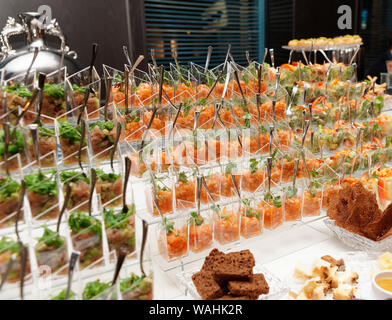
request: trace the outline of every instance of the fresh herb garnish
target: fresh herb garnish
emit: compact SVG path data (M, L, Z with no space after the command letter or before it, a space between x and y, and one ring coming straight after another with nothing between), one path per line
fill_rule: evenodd
M82 172L72 171L62 171L60 174L60 178L61 182L71 182L76 183L79 181L84 181L89 184L90 183L90 179L86 176L81 173Z
M79 86L76 84L72 84L72 90L76 93L84 94L86 91L88 87L89 86Z
M101 169L97 169L96 171L97 175L97 179L103 181L114 182L119 178L122 176L120 174L110 173L106 173Z
M81 133L81 127L75 127L69 123L65 121L59 121L59 134L60 138L65 139L67 139L71 145L78 144L80 144L82 131ZM85 144L86 146L86 141Z
M272 193L266 193L264 197L264 200L267 202L272 202L275 207L280 208L282 205L281 201L281 197L279 196L273 196Z
M286 193L287 197L290 198L294 197L297 194L298 190L295 186L289 186L288 188L287 186Z
M258 161L256 159L252 158L251 160L250 158L250 170L251 174L255 174L257 172L258 168Z
M385 146L386 148L390 147L391 143L391 136L387 136L385 140Z
M64 85L62 84L53 84L45 83L43 92L48 95L55 99L60 100L65 100L65 94Z
M312 177L313 178L314 178L318 176L319 176L319 172L311 170L310 169L310 173Z
M204 220L197 212L194 211L190 213L190 215L189 224L197 226L199 226L203 224Z
M0 178L0 202L3 202L7 200L12 197L18 197L19 195L20 188L20 184L8 176L9 177L4 178Z
M188 116L191 109L191 105L190 102L185 101L183 105L182 110L184 113L184 117L187 117Z
M100 294L106 290L110 288L110 284L105 282L100 282L100 280L98 280L91 282L87 283L84 289L82 296L83 300L89 300Z
M51 129L42 127L39 127L39 136L42 137L54 137L55 135L55 131Z
M50 299L53 300L65 300L66 296L67 289L63 289L60 293L52 298ZM75 297L75 293L71 290L69 296L69 298L71 298Z
M243 117L242 115L242 119L246 120L244 122L244 127L246 128L250 128L250 123L251 115L249 113L245 114Z
M44 232L40 239L39 237L38 240L38 244L42 244L43 243L48 246L53 246L57 248L58 248L64 245L65 239L58 234L60 233L51 230L45 225L44 227L43 225L44 231Z
M17 129L16 132L16 138L15 140L11 138L10 143L8 147L8 153L9 155L13 155L18 153L22 151L24 151L24 142L23 135L21 131L22 130ZM4 131L0 131L0 156L4 156L5 146L5 138Z
M178 176L178 180L182 182L187 183L188 181L188 179L185 173L184 172L180 172Z
M169 222L166 217L164 217L162 223L162 225L165 230L167 235L169 235L174 232L174 223L173 221Z
M126 116L127 120L131 122L136 122L136 123L140 122L139 111L137 110L133 110L131 113Z
M55 179L55 175L56 171L52 170L48 176L39 171L38 173L34 173L26 176L25 177L26 184L28 191L44 195L57 196L58 192L57 187L57 180Z
M229 162L226 166L225 170L225 174L228 175L232 173L232 171L238 166L235 163L231 162Z
M104 218L107 229L108 228L124 229L128 224L129 220L129 217L133 215L135 211L135 207L132 203L127 213L120 212L116 214L114 213L114 209L110 208L111 209L104 209Z
M280 200L281 197L279 196L277 196L273 198L273 203L275 207L279 208L283 205L282 204Z
M137 276L136 274L132 273L129 278L122 279L121 283L120 284L120 290L122 293L129 292L136 290L144 295L149 292L152 290L152 279L153 278L142 275L143 276ZM143 299L143 295L138 297L140 298L138 299Z
M114 129L114 124L113 122L109 120L110 121L99 121L90 125L90 130L92 130L97 126L103 131L107 131L107 133Z
M26 98L31 98L33 95L33 93L23 84L18 83L10 86L6 86L6 92L8 93L12 93L18 95L19 97Z
M19 253L20 247L19 243L8 237L3 236L0 241L0 254L5 253L3 252Z
M85 233L90 231L100 236L102 235L101 223L97 218L90 216L85 213L78 210L75 210L70 216L68 222L70 227L73 232L78 233Z
M242 199L242 203L246 206L250 206L250 203L249 199Z

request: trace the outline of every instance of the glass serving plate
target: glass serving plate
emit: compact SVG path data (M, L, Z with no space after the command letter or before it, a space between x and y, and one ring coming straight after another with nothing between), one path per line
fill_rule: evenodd
M389 237L381 241L374 241L366 238L362 236L335 225L335 221L328 218L324 220L325 225L332 231L333 231L338 238L340 240L348 246L352 248L357 250L361 250L367 252L380 252L387 251L392 249L392 237Z
M287 294L289 289L285 284L268 269L265 267L256 265L254 268L254 273L262 273L264 276L269 286L270 290L267 295L260 295L259 300L275 300L279 299ZM190 295L196 300L202 300L198 293L193 283L192 279L192 275L201 269L194 269L194 270L183 272L176 275L177 278L181 284L185 289L189 291Z
M312 50L320 50L320 49L325 51L344 50L354 49L359 46L363 45L362 41L361 43L349 43L345 44L325 45L314 45ZM305 51L310 51L312 48L311 46L289 46L285 45L287 46L282 46L283 49L292 50L301 52L302 50Z
M358 283L353 287L356 288L355 299L360 299L373 300L378 298L374 293L371 282L372 276L375 272L380 271L377 262L377 257L382 254L379 252L368 253L361 251L347 251L349 252L334 253L333 257L337 259L344 259L347 270L355 272L358 274ZM306 282L297 279L293 277L294 267L290 272L285 281L290 289L296 292L299 292ZM300 262L311 265L316 260L316 256L308 256L302 260L302 257ZM325 300L333 300L331 293L328 293ZM287 295L286 299L292 300L292 298Z

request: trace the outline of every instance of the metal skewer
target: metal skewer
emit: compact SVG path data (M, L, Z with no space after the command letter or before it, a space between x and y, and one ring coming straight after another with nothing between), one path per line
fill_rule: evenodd
M96 170L92 168L91 171L90 191L89 195L88 208L88 212L90 217L92 214L92 200L95 189L96 181L97 179Z
M72 281L73 277L74 269L80 255L80 252L74 251L73 251L70 258L68 270L68 274L67 287L66 291L65 300L68 300L71 292Z

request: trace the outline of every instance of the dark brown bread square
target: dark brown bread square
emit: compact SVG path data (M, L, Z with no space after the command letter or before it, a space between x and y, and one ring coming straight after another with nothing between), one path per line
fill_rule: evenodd
M369 223L375 219L379 218L383 214L379 208L375 194L365 189L361 183L358 183L353 186L354 200L350 208L350 214L347 218L343 226L343 227L352 232L361 233L361 229Z
M192 275L192 280L195 286L197 291L203 300L211 300L219 298L223 296L224 292L215 279L214 274L210 271L201 271Z
M218 255L214 261L213 270L215 277L218 281L245 280L250 280L253 275L253 268L255 264L255 260L252 253L248 250L245 250L237 252L229 253L225 255Z
M364 234L369 238L372 240L377 241L382 239L389 235L392 228L392 204L390 204L384 211L381 217L376 218L375 220L367 225L362 229Z
M215 248L216 249L213 249L205 259L204 263L202 267L201 271L213 271L213 267L216 257L220 256L225 255L224 253Z
M269 294L269 287L267 283L263 274L254 274L252 280L248 281L228 281L228 288L231 294L237 296L244 296L257 297L262 294Z
M252 300L249 297L245 296L235 296L229 295L225 295L222 297L215 300Z

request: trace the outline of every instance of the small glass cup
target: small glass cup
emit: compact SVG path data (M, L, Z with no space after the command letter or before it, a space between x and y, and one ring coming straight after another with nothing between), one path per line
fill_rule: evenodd
M195 180L195 172L191 170L185 170L177 173L176 181L174 187L175 192L176 210L180 210L185 208L188 203L192 207L196 201L197 190L195 189L197 188ZM183 203L180 205L180 201Z
M106 119L101 119L97 121L90 122L87 129L88 135L89 147L91 151L92 157L92 161L98 166L102 165L105 162L109 161L115 145L116 136L119 129L119 139L123 138L124 133L123 126L119 119L116 117L108 118ZM117 145L115 150L114 159L122 159L121 154L121 148ZM99 109L100 114L103 111L104 107Z
M47 171L30 172L29 174L25 175L24 180L26 181L27 191L27 198L29 202L30 212L33 219L40 220L56 219L60 211L59 204L59 192L57 170L53 170Z
M136 233L135 222L136 208L134 203L128 204L128 211L124 212L121 207L112 208L112 207L105 205L102 206L102 212L103 220L105 225L106 235L108 243L110 260L114 262L116 254L118 255L119 249L126 250L128 257L133 257L136 249Z
M20 110L24 108L28 101L30 101L33 96L33 92L35 88L35 83L36 71L32 69L27 76L26 80L26 73L19 74L5 81L4 82L4 90L6 93L6 105L2 105L1 111L2 118L0 122L7 121L15 125L16 124L16 120L19 114ZM33 118L29 114L25 114L23 118L27 122L32 122ZM37 103L29 107L31 110L35 111L37 104ZM5 107L8 110L5 113Z
M15 171L25 166L29 162L27 149L26 148L26 135L25 130L16 126L10 125L9 127L10 139L10 143L8 149L8 160L7 162L9 171ZM5 143L5 136L4 127L0 132L0 143ZM4 147L0 152L0 162L4 162ZM3 172L5 172L5 168L3 163Z
M53 123L53 119L58 119L64 116L67 111L67 92L65 84L66 78L66 67L64 67L59 70L57 70L47 75L44 87L41 114L47 116L41 119L43 123Z
M204 170L204 177L208 190L208 192L203 184L201 191L200 199L202 204L208 204L210 203L219 201L221 197L221 190L220 185L221 181L220 176L220 172L216 171L214 172L210 170Z
M100 196L103 205L107 204L109 206L119 206L122 202L123 185L122 178L122 169L117 167L114 172L106 172L101 169L96 169L97 176L96 187L96 191Z
M265 169L262 161L260 157L253 157L249 159L249 160L241 174L242 177L241 182L241 190L245 192L253 193L261 188L264 182L265 176Z
M70 209L78 208L84 211L88 211L88 202L90 194L90 174L85 172L90 172L89 167L84 167L84 173L80 169L70 170L64 170L60 172L60 176L61 188L65 195L67 183L71 185L71 195L67 207L70 211Z
M103 235L105 230L101 221L98 216L91 216L77 209L69 212L68 223L71 233L72 245L73 249L80 252L79 261L79 265L80 269L90 269L104 263L104 249L103 242L104 238Z
M56 125L55 127L58 138L58 144L60 145L61 157L61 165L65 167L74 165L78 163L79 153L80 146L82 138L82 127L71 121L59 120L59 122L56 118ZM88 136L86 127L86 133L84 139L84 143L82 147L81 154L81 163L89 163Z
M66 83L68 91L69 89L70 105L70 109L73 110L84 103L85 90L89 87L93 90L90 93L86 105L86 109L90 119L94 119L99 118L99 114L98 110L100 106L101 79L94 66L90 74L90 67L87 67L68 77ZM78 117L79 115L78 109L73 112L75 112L75 117Z
M120 273L119 284L120 282L120 289L122 300L152 300L154 297L154 283L153 266L148 249L144 258L143 256L143 267L145 275L140 268L140 264L136 263L123 266L123 267Z
M284 219L283 208L282 198L280 192L274 192L271 200L271 196L267 196L265 193L263 199L257 205L258 210L263 210L264 214L264 227L267 229L274 229L282 224Z
M216 205L212 205L213 214L214 228L214 240L221 244L225 244L240 240L239 239L240 233L240 223L239 208L239 204L236 200L235 202L225 205L220 206Z
M222 167L222 171L220 174L220 184L221 196L223 197L230 198L236 195L235 191L235 187L231 176L232 174L234 178L237 186L240 190L241 191L242 180L242 176L241 163L237 162L230 162L223 166Z
M14 256L14 261L4 287L4 293L12 288L18 289L18 282L20 281L22 269L22 261L21 256L20 245L18 241L14 235L10 236L2 236L0 239L1 246L0 253L0 271L2 275L6 272L10 259ZM32 285L32 272L31 274L32 266L31 261L29 253L29 249L27 236L25 232L21 232L21 239L25 246L27 246L27 257L25 277L25 286Z
M51 275L53 280L62 276L68 271L68 264L70 252L69 243L69 232L63 224L59 234L53 226L42 225L42 228L33 229L31 233L35 236L33 241L34 247L34 251L40 275L49 272Z
M0 228L4 228L15 224L17 211L19 205L20 199L20 194L21 186L20 181L16 179L9 176L7 177L0 177L0 192L2 195L0 198ZM24 221L24 213L23 208L18 221Z
M316 186L313 184L312 186L307 188L304 190L303 203L302 215L305 217L313 216L317 216L321 214L322 200L322 186L323 185L319 184Z
M46 126L38 126L38 142L39 162L35 157L33 142L33 138L30 131L26 129L26 143L30 161L30 167L32 162L37 167L39 163L42 168L47 168L56 167L57 163L57 140L55 130L54 128L51 128L45 125Z
M167 261L172 261L177 259L182 258L188 255L188 227L187 220L186 216L171 219L163 218L162 222L157 226L157 233L158 231L157 242L158 250L161 256Z
M284 221L298 221L302 219L302 215L303 193L303 189L300 183L298 182L295 187L291 185L283 189L284 194L283 195L284 203L283 207L284 215Z
M256 200L252 199L243 198L240 205L240 233L243 238L250 238L261 235L263 231L263 211L258 209L256 205Z
M190 251L197 253L203 251L212 247L213 243L213 221L211 218L211 211L207 210L200 213L197 212L196 208L193 208L188 214L189 218L188 222L189 228L189 247Z

